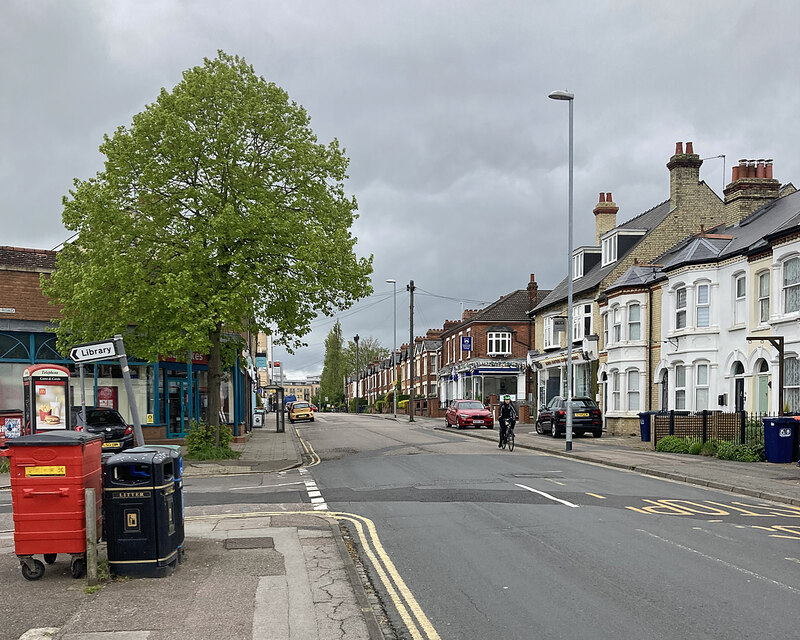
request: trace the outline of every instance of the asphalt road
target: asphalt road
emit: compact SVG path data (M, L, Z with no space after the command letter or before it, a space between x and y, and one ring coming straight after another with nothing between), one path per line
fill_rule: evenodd
M785 535L781 527L797 526L800 510L524 450L500 451L494 444L433 427L431 422L396 422L364 416L328 415L298 429L322 461L309 469L330 509L367 518L373 523L384 552L404 581L410 596L394 595L381 581L378 567L369 570L397 629L408 629L399 608L413 596L433 628L420 624L415 632L402 631L401 637L457 639L580 638L727 639L798 635L797 604L800 600L800 550L796 534Z

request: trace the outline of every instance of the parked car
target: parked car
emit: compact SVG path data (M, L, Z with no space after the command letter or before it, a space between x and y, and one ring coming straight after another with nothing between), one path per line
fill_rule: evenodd
M134 447L133 426L127 423L119 412L111 408L90 406L86 406L86 431L103 435L104 441L102 446L104 450L120 451ZM80 429L83 422L80 420L81 412L81 405L71 407L71 419L70 428Z
M310 405L313 412L318 412L318 406L312 403L311 405Z
M314 418L313 412L309 403L307 402L298 401L293 402L289 410L289 419L291 423L301 420L307 420L313 422Z
M602 436L602 413L595 401L587 397L574 397L571 403L573 414L573 434L581 436L588 432L598 438ZM554 438L566 433L567 402L563 396L555 396L540 411L536 421L536 430L538 434L550 433Z
M493 414L481 402L474 400L453 400L447 408L445 418L446 426L455 426L460 429L468 426L479 427L483 426L493 430L494 422Z

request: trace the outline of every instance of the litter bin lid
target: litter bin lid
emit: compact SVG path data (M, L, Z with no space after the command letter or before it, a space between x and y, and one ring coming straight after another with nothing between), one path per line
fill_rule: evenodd
M60 431L51 431L18 437L7 441L8 446L74 446L86 444L88 442L103 438L102 434L97 434L67 430Z

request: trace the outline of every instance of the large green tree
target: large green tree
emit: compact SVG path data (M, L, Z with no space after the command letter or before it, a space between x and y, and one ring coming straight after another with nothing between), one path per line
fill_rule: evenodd
M284 90L260 77L242 58L222 53L187 71L172 91L162 90L156 101L102 142L105 168L89 180L78 180L64 201L63 223L78 236L59 253L54 274L42 283L44 291L61 309L57 332L62 351L72 344L123 334L130 353L146 358L197 351L209 354L209 421L218 424L220 379L225 361L223 333L265 330L290 349L298 346L317 314L331 315L371 292L372 258L357 258L350 228L356 216L356 200L344 192L348 160L336 140L321 145L311 129L309 116Z
M323 368L320 381L320 397L322 402L327 396L329 403L338 404L344 402L344 379L345 373L343 354L343 339L341 325L337 319L325 340L325 355Z
M382 346L377 338L369 336L359 339L357 352L358 358L358 370L362 371L373 361L388 358L390 354L390 350ZM356 349L354 340L350 340L345 348L343 353L346 375L354 375L356 371Z

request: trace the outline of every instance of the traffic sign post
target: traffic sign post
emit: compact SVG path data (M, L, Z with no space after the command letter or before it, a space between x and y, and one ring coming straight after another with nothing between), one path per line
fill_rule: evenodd
M70 358L79 365L82 386L81 395L82 415L85 427L86 412L84 384L84 372L83 367L85 363L111 359L119 359L121 367L134 429L134 439L136 446L144 446L143 434L137 408L135 404L133 391L129 368L122 336L118 334L112 339L99 342L77 345L70 349Z

